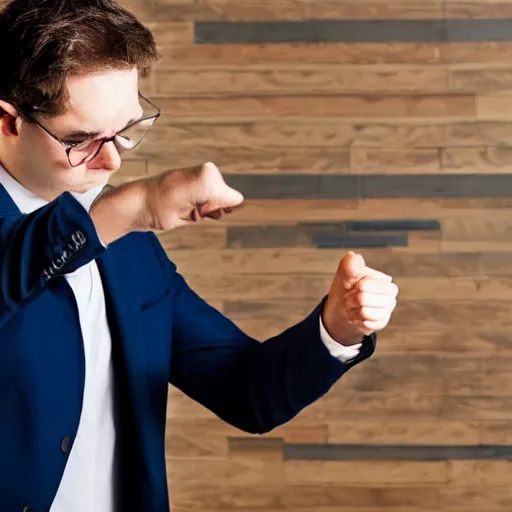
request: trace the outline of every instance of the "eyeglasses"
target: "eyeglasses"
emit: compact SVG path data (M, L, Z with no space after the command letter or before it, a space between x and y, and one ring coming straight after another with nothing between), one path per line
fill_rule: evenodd
M64 142L52 133L33 116L29 114L23 113L21 115L38 125L45 132L64 147L71 167L77 167L94 159L100 152L104 144L113 142L119 154L135 149L145 138L155 122L161 115L161 110L146 98L139 93L139 96L146 104L145 112L141 118L131 123L111 137L102 139L92 140L76 143ZM155 111L151 113L147 113L147 109Z

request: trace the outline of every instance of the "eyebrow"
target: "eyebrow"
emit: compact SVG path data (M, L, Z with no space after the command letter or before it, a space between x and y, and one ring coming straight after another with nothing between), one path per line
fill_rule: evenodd
M79 130L71 133L67 135L61 139L64 143L71 139L83 139L85 140L94 138L100 135L102 132L92 131L87 131ZM132 123L142 118L133 118L120 130L124 129Z

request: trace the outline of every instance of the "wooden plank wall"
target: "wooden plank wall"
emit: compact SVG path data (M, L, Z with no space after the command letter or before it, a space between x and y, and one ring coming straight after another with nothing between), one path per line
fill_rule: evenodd
M381 336L377 354L341 380L332 392L287 425L264 437L251 437L217 420L211 413L173 389L170 394L167 453L170 493L174 512L340 512L410 512L511 510L512 368L512 41L510 0L353 0L122 0L154 30L163 59L141 90L165 112L147 141L114 179L115 184L178 166L213 160L247 196L247 206L229 220L161 235L167 251L192 286L248 332L262 340L301 319L326 292L338 260L348 248L360 251L371 265L393 275L401 288L399 305L389 328ZM290 24L286 21L319 19L320 24Z

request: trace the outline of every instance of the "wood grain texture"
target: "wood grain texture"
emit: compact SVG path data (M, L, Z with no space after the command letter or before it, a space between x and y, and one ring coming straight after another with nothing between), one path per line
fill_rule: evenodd
M153 73L141 82L141 91L163 110L148 139L126 160L111 182L116 185L173 169L214 161L227 176L257 184L275 177L287 184L285 200L269 185L235 213L220 220L157 235L190 287L254 338L263 342L302 319L324 298L345 248L316 248L313 234L331 229L325 223L387 221L387 226L404 221L438 221L438 230L366 228L362 236L407 232L407 247L366 248L361 251L368 265L392 275L400 287L399 304L388 328L380 335L376 356L348 372L321 399L269 434L254 437L221 421L214 414L171 386L168 400L166 448L170 501L175 512L503 512L512 509L510 460L367 461L283 460L284 447L291 443L302 445L367 444L384 446L469 447L512 444L512 385L509 377L512 360L512 199L502 194L476 198L475 183L488 187L512 172L512 42L449 42L427 43L358 43L200 44L195 41L195 21L372 20L512 19L511 0L388 1L384 0L120 0L153 30L162 57ZM452 175L460 177L458 196L419 197ZM339 179L353 187L351 195L316 196ZM408 197L392 197L391 182ZM378 187L389 187L380 197Z
M259 117L288 116L347 117L368 117L372 118L389 117L434 117L475 115L475 98L471 95L401 95L397 96L365 95L320 95L266 96L256 97L253 92L250 97L210 98L187 98L161 99L159 105L167 112L172 113L173 117L190 117L213 116L227 118L244 116ZM480 97L478 101L478 116L482 118L489 117L498 117L495 106L490 98Z
M295 64L290 67L279 64L261 65L248 62L242 67L222 64L214 65L210 63L203 65L174 65L168 69L163 62L145 84L145 91L152 96L165 98L188 97L229 97L246 96L249 90L253 95L296 94L369 94L418 93L422 94L447 92L448 86L449 70L444 66L400 65L356 64L352 65L334 64ZM509 82L506 70L502 71L504 77L499 76L499 69L495 78L488 78L489 82L506 87ZM457 89L462 86L455 80L469 82L467 89L471 94L475 89L470 87L471 77L455 75L452 79Z

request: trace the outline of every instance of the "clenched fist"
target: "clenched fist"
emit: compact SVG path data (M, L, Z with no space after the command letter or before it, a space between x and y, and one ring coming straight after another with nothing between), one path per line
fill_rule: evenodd
M328 333L338 342L344 345L349 345L360 343L365 335L369 335L386 327L396 306L398 288L390 276L366 266L364 259L361 255L350 252L341 260L334 278L322 314L322 319Z
M184 225L196 222L206 217L215 219L219 219L223 213L229 213L243 202L244 198L241 193L228 186L225 182L219 169L212 163L207 163L193 168L174 170L149 179L146 188L145 221L150 229L163 230L169 230Z
M228 214L243 203L244 199L241 193L228 186L225 182L219 169L212 163L207 163L195 167L172 170L158 175L128 183L116 188L106 188L93 204L90 210L90 215L102 240L107 244L132 231L167 231L185 225L197 222L204 218L219 219L224 213Z

